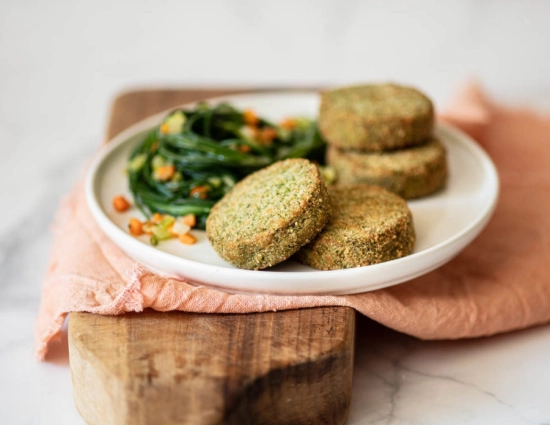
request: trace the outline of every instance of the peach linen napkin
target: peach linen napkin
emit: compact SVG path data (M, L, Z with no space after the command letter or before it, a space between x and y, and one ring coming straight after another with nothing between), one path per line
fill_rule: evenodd
M484 336L550 322L550 273L546 264L550 258L550 116L542 117L530 111L506 108L488 100L476 85L470 85L462 91L442 118L460 127L479 141L495 162L501 181L501 194L492 220L477 239L449 263L426 275L396 286L368 293L344 296L302 296L234 295L156 275L130 259L99 229L86 205L82 184L77 185L61 206L54 227L55 236L50 265L44 280L42 299L35 330L36 356L41 360L45 359L49 342L59 337L68 312L83 311L99 314L113 315L150 308L161 311L176 310L209 313L240 313L270 311L320 306L348 306L386 326L422 339L451 339Z

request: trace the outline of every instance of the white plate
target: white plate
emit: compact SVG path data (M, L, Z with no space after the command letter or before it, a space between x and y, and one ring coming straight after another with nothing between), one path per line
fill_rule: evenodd
M445 124L437 124L436 132L448 150L450 177L446 188L434 195L408 203L413 215L417 238L414 252L409 256L384 263L351 269L328 271L319 271L289 260L268 270L256 271L238 269L223 261L212 248L203 231L192 231L198 238L198 244L187 246L176 240L163 241L156 248L150 245L146 236L135 238L127 233L127 224L130 217L142 217L136 209L123 213L114 212L111 202L115 195L123 194L130 199L125 168L129 153L151 128L160 122L166 113L161 113L140 122L119 134L102 150L89 169L86 185L86 196L93 215L106 234L131 257L154 271L230 292L285 294L349 294L370 291L404 282L424 274L444 264L456 255L476 237L487 223L494 209L498 195L498 178L494 165L482 149L465 134ZM294 115L316 116L318 105L318 94L311 92L278 92L240 95L217 98L213 102L225 100L240 108L254 108L259 114L275 120Z

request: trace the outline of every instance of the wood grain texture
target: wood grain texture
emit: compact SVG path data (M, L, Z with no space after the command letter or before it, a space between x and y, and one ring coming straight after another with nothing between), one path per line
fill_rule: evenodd
M205 99L233 94L271 91L276 90L282 90L291 91L294 89L276 88L264 89L260 88L256 89L249 88L213 89L189 88L187 89L167 89L130 91L120 94L114 101L111 108L110 119L107 132L107 138L110 139L126 128L135 123L154 114L183 104ZM316 88L310 87L303 87L299 90L316 90Z
M316 308L283 312L240 315L215 315L149 312L113 317L82 313L71 316L69 328L70 354L76 405L88 424L135 424L206 424L343 424L347 416L351 393L354 338L354 312L346 308Z
M254 424L344 424L347 417L351 394L354 346L355 312L349 308L326 307L272 313L211 315L176 312L164 313L152 311L114 316L104 316L72 312L69 319L69 351L75 403L83 418L89 425ZM134 123L153 114L187 102L233 93L253 90L166 89L131 91L118 96L113 102L107 134L108 140Z
M236 93L252 92L252 89L240 89L236 88L231 90L217 89L170 89L148 90L130 91L120 94L114 101L111 108L109 125L107 131L107 138L110 139L134 123L154 114L189 102Z

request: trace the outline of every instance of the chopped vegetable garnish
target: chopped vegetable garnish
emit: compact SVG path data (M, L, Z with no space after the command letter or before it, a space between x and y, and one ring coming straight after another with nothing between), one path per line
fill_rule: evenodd
M265 127L259 132L258 136L258 140L264 144L271 144L273 140L277 137L277 132L274 128L270 127Z
M250 109L248 109L243 112L243 118L245 123L250 126L256 126L258 125L260 121L258 117L254 111Z
M154 155L151 160L151 165L154 171L159 168L164 166L167 165L167 159L160 155Z
M175 221L175 217L168 215L164 215L160 221L156 224L151 227L152 236L150 237L157 242L168 239L172 237L171 229L172 225Z
M159 167L154 170L153 174L153 178L156 180L161 181L165 181L169 180L173 177L174 177L176 170L174 166L174 165L169 164L171 165L164 165Z
M129 222L129 229L130 233L134 236L139 236L143 234L144 233L143 228L143 224L139 219L135 218L131 218Z
M259 132L257 128L247 125L246 126L242 126L239 130L239 134L238 135L247 141L255 141L258 137Z
M161 221L164 217L165 216L157 212L155 213L154 213L151 219L151 221L152 223L157 224L161 222Z
M202 199L206 199L207 197L208 187L206 186L196 186L192 188L190 192L190 196L195 197Z
M285 129L290 130L294 129L296 126L296 120L292 118L287 118L282 121L281 120L280 126Z
M182 217L181 218L182 222L186 224L191 227L195 227L196 223L196 216L193 214L188 214Z
M161 126L161 132L164 134L178 134L182 132L184 124L186 120L186 115L180 110L176 110L173 114L168 116L165 121Z
M118 195L120 196L115 196L113 199L113 205L114 209L118 212L122 212L127 211L130 207L130 203L123 197L125 196Z
M140 154L133 158L128 164L128 170L133 172L137 172L141 170L141 169L145 164L147 160L147 155L145 154Z
M196 238L192 235L188 233L184 234L182 234L178 236L179 241L183 243L184 244L191 245L196 243Z
M197 241L192 235L186 236L197 223L196 218L194 214L187 214L177 218L171 215L165 214L161 214L157 212L148 221L143 222L136 218L130 218L128 225L129 232L134 236L139 236L146 234L150 236L150 241L152 245L157 245L160 241L173 238L177 238L185 244L193 244Z
M333 166L320 166L319 169L323 178L328 185L335 183L337 179L337 173Z
M179 236L179 235L188 233L190 231L191 227L180 220L179 219L175 221L173 225L172 224L171 233L175 236Z
M240 110L226 103L213 106L203 102L188 110L178 109L169 114L160 125L153 129L135 149L128 161L128 178L135 205L146 218L142 223L141 231L151 237L151 243L155 244L166 238L181 237L186 227L204 229L210 209L220 199L240 180L249 174L275 162L286 158L303 157L323 163L325 146L315 121L304 118L289 118L278 125L259 116L252 110ZM171 221L166 225L168 216Z

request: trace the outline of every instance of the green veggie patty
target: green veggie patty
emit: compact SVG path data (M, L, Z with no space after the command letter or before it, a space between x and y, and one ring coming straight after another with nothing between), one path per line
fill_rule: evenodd
M385 152L367 152L347 150L342 150L332 146L327 149L327 163L336 170L338 184L365 184L378 185L407 199L417 198L431 194L445 186L448 172L445 147L438 139L431 137L423 144L407 148Z
M346 185L330 187L330 198L333 212L329 222L316 238L299 250L294 257L299 261L316 269L325 270L344 269L364 266L392 260L411 254L416 240L412 214L404 200L398 196L378 186L360 185Z
M221 257L237 267L247 269L263 269L281 262L293 255L297 250L312 239L324 226L328 221L331 211L328 193L325 183L316 165L305 159L288 159L274 164L250 175L242 180L212 208L206 223L206 234L212 246Z
M340 88L322 93L319 117L319 127L321 132L328 144L344 149L352 149L370 151L379 151L395 149L418 144L431 135L434 122L434 109L431 100L421 92L413 88L392 84L372 84Z

